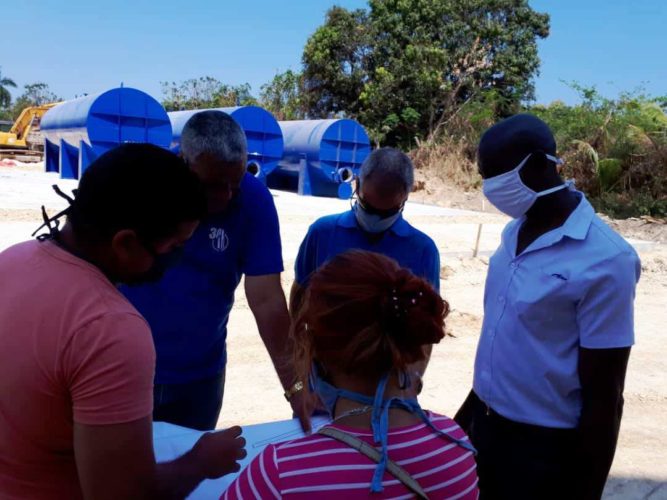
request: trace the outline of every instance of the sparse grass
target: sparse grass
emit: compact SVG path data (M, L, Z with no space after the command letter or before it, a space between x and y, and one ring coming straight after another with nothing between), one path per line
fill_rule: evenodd
M437 142L421 143L419 147L409 152L416 169L422 170L427 178L439 178L444 182L461 188L466 191L479 188L481 184L481 178L478 173L476 164L473 159L474 155L469 145L463 141L447 138ZM416 186L414 190L419 190L421 186Z

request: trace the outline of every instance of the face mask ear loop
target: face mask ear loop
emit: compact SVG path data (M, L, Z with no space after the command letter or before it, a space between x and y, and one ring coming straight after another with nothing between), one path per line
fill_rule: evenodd
M69 204L69 206L52 217L49 217L43 204L41 207L43 222L31 235L33 237L44 227L48 228L48 232L37 237L40 242L48 239L55 239L57 236L59 231L60 223L59 219L68 214L75 200L64 192L56 185L52 185L53 190L61 197L67 200ZM73 193L75 197L78 190L73 190Z
M61 197L67 200L70 206L74 203L74 198L71 197L62 191L56 184L52 185L53 190ZM73 192L76 197L76 193L77 189Z
M44 206L41 207L43 222L31 235L33 237L45 226L49 232L41 235L36 238L40 241L43 241L47 239L52 239L56 237L59 231L60 223L58 219L65 215L70 211L70 207L67 208L50 218L47 213Z
M564 163L563 159L549 154L545 154L545 157L549 160L556 164L558 166L563 165Z

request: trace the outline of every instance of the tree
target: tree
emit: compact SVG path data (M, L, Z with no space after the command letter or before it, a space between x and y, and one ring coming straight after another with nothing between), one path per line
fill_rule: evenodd
M12 122L13 118L11 111L5 108L0 108L0 121L7 121ZM6 131L11 127L8 125L2 125L4 126L0 126L0 131Z
M32 106L37 106L49 103L61 101L62 99L52 92L50 90L48 84L41 82L36 82L34 83L24 85L24 89L23 94L18 97L12 107L12 113L13 119L16 119L24 108Z
M47 84L42 82L37 82L24 85L24 92L16 101L22 100L32 106L37 106L62 100L62 99L52 92Z
M342 114L357 116L362 108L358 99L369 74L369 55L372 48L371 44L368 12L362 8L352 11L336 6L327 11L325 23L308 39L303 54L305 99L310 115L321 117L329 117Z
M260 100L261 105L275 116L279 120L297 120L306 118L306 103L304 97L303 74L288 70L283 73L276 74L270 83L266 84L261 87Z
M9 87L16 88L17 86L15 82L11 78L3 77L0 69L0 108L8 108L11 104L11 94L8 89Z
M631 92L624 92L615 98L604 97L593 87L584 86L573 82L569 85L578 92L581 102L572 106L557 101L547 105L533 105L527 110L543 119L553 129L559 149L559 154L565 158L565 176L576 178L578 188L590 195L599 208L616 215L664 215L667 211L667 118L661 106L667 98L646 96L641 89Z
M520 102L533 97L532 79L538 72L537 39L548 36L549 20L548 15L535 12L525 0L369 0L369 9L350 11L336 6L327 13L325 23L308 39L303 56L305 85L309 113L315 116L346 114L363 121L375 139L391 144L408 144L416 137L429 139L436 136L461 107L487 93L492 92L497 114L502 116L518 109Z
M236 86L227 85L212 77L207 76L194 79L190 79L179 83L173 82L161 82L164 98L162 103L167 111L183 110L253 105L258 101L251 95L249 83Z

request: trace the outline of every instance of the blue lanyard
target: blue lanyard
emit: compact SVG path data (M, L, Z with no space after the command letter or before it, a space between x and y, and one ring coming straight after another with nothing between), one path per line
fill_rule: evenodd
M375 444L381 446L382 457L375 470L371 485L371 492L383 492L382 479L386 470L388 454L389 410L400 408L416 415L433 431L474 454L478 453L469 441L459 439L435 427L421 407L416 399L393 398L385 399L383 397L389 377L388 373L381 378L373 398L368 396L344 389L340 389L323 380L319 375L314 365L311 377L312 389L319 395L330 414L333 416L337 400L342 397L366 405L372 405L371 424Z

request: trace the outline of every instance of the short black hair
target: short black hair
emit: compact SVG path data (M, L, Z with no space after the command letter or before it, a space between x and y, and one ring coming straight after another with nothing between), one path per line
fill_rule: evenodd
M155 145L134 143L121 145L101 155L85 170L74 199L68 212L68 220L77 236L91 243L107 243L119 230L133 229L144 241L152 243L173 235L181 223L200 220L206 215L206 200L203 188L198 178L178 156Z
M481 171L488 176L494 176L515 167L527 156L532 153L540 152L556 156L556 142L553 134L548 125L536 116L529 114L518 114L494 124L482 135L478 149L478 164Z

